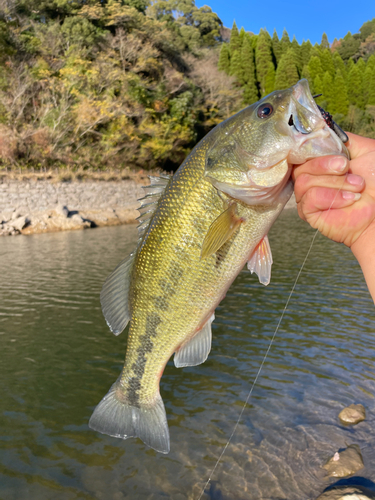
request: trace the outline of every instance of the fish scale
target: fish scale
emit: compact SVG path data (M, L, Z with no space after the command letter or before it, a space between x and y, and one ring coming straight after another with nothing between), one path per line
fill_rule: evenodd
M146 195L141 208L140 240L137 250L110 275L103 287L101 301L106 320L114 333L118 334L130 319L126 357L121 376L96 408L90 420L90 428L124 439L137 435L148 445L163 453L169 452L169 433L165 411L159 390L159 382L165 366L172 354L177 367L196 365L205 362L211 347L211 324L215 309L247 261L251 272L256 271L262 284L269 284L272 262L267 233L292 193L291 165L322 154L345 154L345 146L330 132L312 98L305 80L290 89L274 92L213 129L193 150L171 180L152 178L153 185L148 188L152 199ZM305 124L302 131L293 124ZM271 113L272 117L264 119L265 113Z

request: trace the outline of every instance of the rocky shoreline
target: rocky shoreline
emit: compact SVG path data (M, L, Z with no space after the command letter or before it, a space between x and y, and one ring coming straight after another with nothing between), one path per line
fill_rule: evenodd
M0 184L0 235L32 234L58 231L84 229L94 227L124 224L134 222L138 215L139 199L143 194L142 186L148 183L146 177L137 182L135 180L54 182L47 180L4 180Z
M139 178L113 181L93 180L63 182L50 180L18 180L4 178L0 180L0 236L43 233L133 223L139 214L137 210L140 204L137 200L143 196L142 186L148 184L148 178L144 176ZM294 197L288 203L286 208L296 207Z

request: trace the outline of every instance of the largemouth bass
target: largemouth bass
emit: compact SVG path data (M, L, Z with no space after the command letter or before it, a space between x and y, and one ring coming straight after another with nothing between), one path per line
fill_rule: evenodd
M304 163L308 159L329 154L349 155L345 146L327 125L312 97L306 80L302 80L289 89L274 92L218 125L199 142L171 179L165 176L152 178L140 210L139 241L136 250L115 269L103 286L101 300L104 315L113 333L118 334L130 323L125 363L121 375L94 411L89 423L91 429L123 439L137 436L147 445L162 453L168 453L170 446L166 414L159 390L159 382L166 364L172 355L177 367L198 365L206 360L211 348L211 327L215 309L245 264L258 275L260 282L266 285L270 282L272 257L267 234L294 190L290 178L292 165Z

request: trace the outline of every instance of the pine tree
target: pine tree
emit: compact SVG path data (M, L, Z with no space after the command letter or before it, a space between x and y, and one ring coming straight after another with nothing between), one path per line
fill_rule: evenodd
M246 32L244 28L245 27L241 27L241 29L239 33L240 40L241 46L242 47L243 42Z
M272 58L271 47L272 43L271 38L267 31L261 30L258 37L256 49L255 53L256 67L257 78L262 96L266 95L265 87L265 83L266 77L270 67L268 63L273 63Z
M266 95L274 91L275 89L275 79L276 73L275 68L272 62L270 62L265 80L265 93Z
M348 76L351 70L355 64L353 59L349 59L346 64L346 72Z
M291 47L294 51L295 55L295 59L297 67L299 74L301 74L302 70L303 64L300 47L294 35L292 42L291 43Z
M374 68L375 66L375 54L372 54L367 61L366 66L367 67Z
M313 81L311 78L310 72L307 63L303 68L302 72L301 77L304 78L308 81L311 93L313 93Z
M281 40L280 40L282 55L286 54L286 53L289 49L291 44L289 36L285 28L284 28Z
M240 82L243 80L242 72L241 57L240 52L239 50L235 50L232 55L230 63L230 75L236 77L237 81Z
M225 72L227 74L231 73L230 72L230 62L228 44L224 42L223 42L221 47L218 64L218 69Z
M338 69L339 69L343 78L346 82L347 74L347 70L345 64L340 55L337 51L335 51L332 56L333 62L335 66L335 75Z
M310 59L312 47L311 42L308 40L307 42L303 41L300 50L301 54L302 64L303 66L307 65Z
M334 90L331 107L331 114L340 114L346 116L348 112L349 105L348 94L345 80L342 74L340 69L337 69L334 80Z
M255 74L254 53L250 37L247 35L245 35L241 51L241 60L242 72L243 78L242 85L246 84L250 81L256 88L255 79Z
M282 54L282 49L280 41L277 34L276 29L275 29L273 34L272 41L272 50L277 64L278 64L281 58Z
M322 67L324 74L327 70L328 71L333 79L336 72L336 71L332 56L332 55L329 49L326 48L322 50L320 59Z
M235 51L239 51L241 48L241 41L236 23L235 24L235 20L233 23L229 44L229 49L230 57L232 57Z
M357 68L358 68L361 79L362 90L364 90L364 76L366 68L366 64L363 58L359 58L356 63Z
M372 67L372 72L370 88L367 105L375 106L375 66L373 69Z
M322 36L321 43L320 45L322 49L328 49L330 48L330 44L329 43L328 38L325 32L324 32Z
M323 91L323 98L324 102L323 107L332 114L332 109L333 97L336 89L334 88L333 83L333 79L329 71L325 71L322 83Z
M319 78L320 84L320 88L321 88L323 76L324 75L322 67L320 60L317 56L312 56L307 66L310 76L314 93L316 94L321 92L321 90L317 90L315 87L315 80L318 76Z
M373 67L372 69L371 65L367 64L366 67L363 78L363 87L364 105L368 104L369 95L370 93L370 89L372 78L372 73Z
M249 105L254 103L258 101L258 93L256 87L249 82L243 88L243 102L245 105Z
M295 55L294 50L290 48L287 53L283 55L281 59L276 72L275 83L275 89L279 90L287 88L298 82L299 76L297 68L295 61Z
M318 75L314 78L313 83L313 92L314 94L318 94L323 93L323 86L322 81L319 75Z
M348 92L349 102L359 108L363 109L364 107L363 90L361 77L358 66L354 64L351 69L348 76Z

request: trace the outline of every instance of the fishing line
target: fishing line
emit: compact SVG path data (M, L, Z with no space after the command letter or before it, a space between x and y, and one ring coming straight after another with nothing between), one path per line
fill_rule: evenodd
M197 500L201 500L204 493L213 476L235 433L241 420L243 414L252 394L254 388L256 384L276 336L296 286L307 260L310 253L319 230L317 229L314 234L310 244L309 248L302 264L293 285L286 302L283 310L269 344L253 382L233 429L222 451L209 475L209 476ZM336 194L328 209L327 214L329 213L339 193L340 193L348 175L347 173L343 182ZM319 217L320 219L322 212Z

